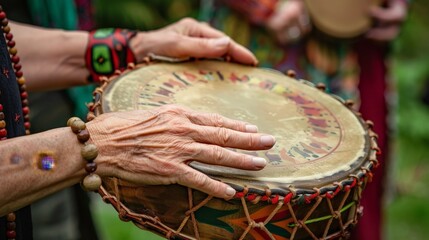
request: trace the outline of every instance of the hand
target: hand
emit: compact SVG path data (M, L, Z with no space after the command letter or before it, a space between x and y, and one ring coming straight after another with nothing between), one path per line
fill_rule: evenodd
M303 1L290 0L279 4L279 5L274 13L268 20L266 24L269 30L271 30L279 43L281 44L285 44L297 41L311 30L310 20Z
M235 190L225 184L210 178L204 174L188 166L189 161L197 161L209 164L225 166L249 170L261 170L266 164L266 160L261 158L239 153L223 148L224 147L251 150L260 150L272 148L276 140L270 135L258 134L256 126L223 117L217 114L200 113L175 105L168 105L149 111L116 112L102 114L87 124L93 142L99 149L97 160L99 167L105 168L99 173L108 172L104 175L117 177L138 184L179 184L199 190L220 198L230 198L234 196Z
M150 53L163 56L175 58L184 58L188 57L203 58L214 58L228 56L231 60L245 64L253 65L257 65L257 59L249 50L235 42L223 33L211 27L205 23L198 22L190 18L185 18L178 22L156 31L144 32L139 33L136 37L131 40L130 44L139 62Z
M370 15L374 18L376 25L366 34L367 38L379 41L388 41L392 40L397 37L399 33L401 24L406 18L407 14L407 5L404 0L387 0L387 8L376 6L370 9Z

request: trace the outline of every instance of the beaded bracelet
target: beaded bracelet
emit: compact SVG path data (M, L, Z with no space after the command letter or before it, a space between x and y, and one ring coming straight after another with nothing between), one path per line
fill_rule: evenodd
M82 158L86 161L85 169L88 174L81 183L81 187L86 191L97 191L101 185L101 180L100 176L94 173L97 169L97 165L94 161L98 155L98 148L93 144L86 143L90 137L88 130L86 128L86 124L79 117L73 117L68 120L67 125L71 127L71 129L77 136L78 142L85 144L82 148L81 153Z

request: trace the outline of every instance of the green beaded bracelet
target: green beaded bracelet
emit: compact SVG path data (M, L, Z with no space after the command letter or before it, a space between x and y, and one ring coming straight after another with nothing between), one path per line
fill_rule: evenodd
M97 191L101 185L102 182L100 176L94 173L97 169L97 165L94 161L98 155L98 148L93 144L88 144L87 142L90 137L88 130L86 128L86 124L80 118L76 117L72 117L67 121L67 125L71 127L72 132L76 134L78 141L84 145L81 150L81 154L82 158L86 161L85 170L88 174L81 183L82 188L86 191Z

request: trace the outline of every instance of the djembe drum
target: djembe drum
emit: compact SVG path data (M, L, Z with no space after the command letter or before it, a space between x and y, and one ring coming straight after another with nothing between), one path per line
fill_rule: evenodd
M217 180L225 182L238 191L232 200L218 199L198 191L178 185L146 186L136 186L128 182L114 178L105 178L99 192L105 201L113 205L122 220L134 222L138 227L150 230L171 239L320 239L347 238L349 230L357 222L362 210L359 203L365 185L371 178L371 171L377 164L376 155L377 151L376 136L372 131L370 122L363 122L359 114L353 111L350 103L324 93L322 85L318 88L303 80L297 80L274 71L219 61L204 60L180 63L148 63L126 71L105 81L94 93L94 103L90 105L89 120L104 112L147 109L166 104L180 104L196 110L219 113L230 118L247 121L257 125L260 131L274 135L277 140L275 147L267 151L256 152L246 151L247 154L258 155L267 159L269 164L262 170L254 172L192 162L191 166Z

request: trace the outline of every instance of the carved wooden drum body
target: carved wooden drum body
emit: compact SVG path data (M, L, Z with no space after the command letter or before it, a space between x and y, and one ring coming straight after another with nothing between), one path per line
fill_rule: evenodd
M243 151L248 154L261 156L268 160L268 166L260 171L246 171L194 162L189 165L214 178L227 183L238 191L232 200L217 199L198 191L177 185L161 186L136 186L118 179L103 179L103 185L99 192L107 202L112 203L123 220L131 220L139 227L150 230L172 239L313 239L347 238L350 226L356 224L361 211L359 204L363 189L371 175L371 171L377 163L376 156L377 151L376 136L371 130L371 124L365 123L346 102L327 94L303 80L297 80L274 71L217 61L197 61L181 63L158 63L142 65L106 80L101 88L95 91L95 104L90 107L95 116L104 112L140 109L149 109L166 104L180 104L203 112L215 112L234 119L242 120L258 125L259 131L276 136L277 142L273 149L259 152Z

